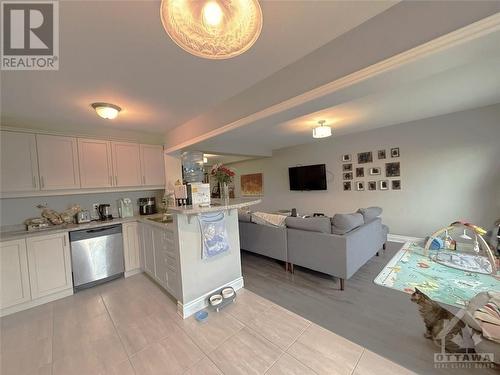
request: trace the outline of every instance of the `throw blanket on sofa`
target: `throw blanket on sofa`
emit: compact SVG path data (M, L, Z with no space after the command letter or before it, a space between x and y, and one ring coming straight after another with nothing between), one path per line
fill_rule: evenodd
M284 227L287 216L275 214L266 213L262 212L253 212L252 215L252 222L256 223L257 224L269 225L279 227Z
M202 259L210 258L212 257L228 251L229 249L228 237L226 227L224 212L220 211L221 212L208 213L204 213L198 216L199 223L200 223L202 246Z

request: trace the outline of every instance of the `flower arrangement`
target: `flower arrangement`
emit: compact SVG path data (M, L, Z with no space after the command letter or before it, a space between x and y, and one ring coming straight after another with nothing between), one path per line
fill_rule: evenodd
M212 166L210 174L217 180L219 184L228 183L230 183L232 179L235 175L235 172L231 169L227 167L222 164L219 163Z

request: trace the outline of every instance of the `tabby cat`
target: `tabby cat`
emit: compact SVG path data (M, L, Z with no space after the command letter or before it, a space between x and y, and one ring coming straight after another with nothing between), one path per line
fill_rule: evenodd
M432 339L435 344L440 347L441 345L441 340L438 336L443 329L455 316L450 312L442 307L419 290L416 287L414 292L411 297L411 301L412 301L419 305L419 311L423 318L426 329L424 336L429 339ZM462 330L465 326L464 322L458 319L458 322L450 329L445 338L445 350L454 353L463 352L466 350L460 346L455 342L451 340L456 337L462 337Z

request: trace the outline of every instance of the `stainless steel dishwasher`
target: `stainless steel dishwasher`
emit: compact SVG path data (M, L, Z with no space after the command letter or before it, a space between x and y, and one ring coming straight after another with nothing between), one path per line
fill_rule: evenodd
M69 233L71 248L71 254L73 277L73 284L75 290L87 288L106 281L122 276L124 272L124 262L122 232L122 224L91 229L74 231Z

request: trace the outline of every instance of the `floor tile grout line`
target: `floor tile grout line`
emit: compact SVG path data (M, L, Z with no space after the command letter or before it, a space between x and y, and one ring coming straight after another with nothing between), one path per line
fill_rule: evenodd
M131 361L131 358L126 349L121 337L119 333L116 325L110 313L107 305L103 297L102 298L102 294L99 290L99 295L106 311L112 324L116 334L121 344L123 350L131 367L134 374L136 374L136 370Z
M363 347L363 349L353 369L350 374L351 375L353 375L355 372L358 365L366 350L367 349Z

